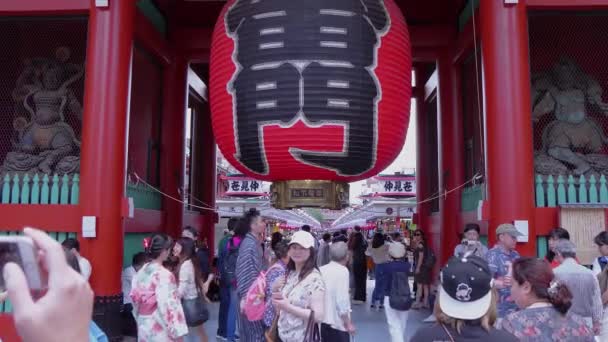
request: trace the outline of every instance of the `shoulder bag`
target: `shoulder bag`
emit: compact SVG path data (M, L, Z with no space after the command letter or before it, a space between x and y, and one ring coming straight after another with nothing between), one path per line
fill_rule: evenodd
M321 340L319 327L315 320L314 313L314 312L311 308L311 312L308 321L306 330L304 336L303 342L320 342Z
M190 299L182 299L181 302L184 313L186 324L190 327L195 327L199 326L204 323L209 319L209 311L205 302L205 295L201 289L202 285L201 287L197 287L197 297Z

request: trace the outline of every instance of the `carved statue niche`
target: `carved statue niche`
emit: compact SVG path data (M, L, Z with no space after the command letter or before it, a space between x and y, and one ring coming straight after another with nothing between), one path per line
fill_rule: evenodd
M70 50L64 47L57 49L55 59L34 58L24 62L24 70L19 77L13 95L14 100L20 102L22 107L16 106L18 115L13 122L13 126L17 134L17 139L13 141L13 150L7 154L2 167L3 171L33 172L54 173L68 173L79 172L79 150L80 144L73 129L65 120L64 112L67 108L81 120L82 116L82 107L70 86L84 75L84 66L66 63L70 56ZM20 109L24 109L30 118L24 117Z
M565 169L576 176L592 171L603 172L602 164L608 165L608 156L603 156L607 161L603 161L600 154L604 146L608 141L601 126L588 114L588 109L599 110L603 115L608 115L608 105L602 99L603 90L597 81L585 72L571 60L562 57L550 72L532 76L532 117L535 124L543 115L553 113L556 119L550 123L542 130L542 139L543 147L541 151L537 151L537 156L535 161L537 172L545 174L563 174Z

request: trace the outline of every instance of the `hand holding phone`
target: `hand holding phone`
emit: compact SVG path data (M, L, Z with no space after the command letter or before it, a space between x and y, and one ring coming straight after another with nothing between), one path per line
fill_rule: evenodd
M92 315L93 301L93 293L87 281L67 264L64 251L60 244L51 238L44 232L26 227L24 234L32 240L34 246L38 249L36 254L40 255L43 261L37 265L48 272L48 290L38 301L33 300L29 287L29 281L23 269L16 263L10 260L3 268L3 279L8 292L8 296L13 306L13 317L18 334L24 342L44 341L48 342L79 341L88 341L88 330Z
M29 289L33 292L38 292L43 290L46 286L46 282L42 275L38 264L36 248L32 239L26 236L0 236L0 269L3 269L6 264L10 262L19 265L26 277ZM6 291L4 279L0 279L0 291Z

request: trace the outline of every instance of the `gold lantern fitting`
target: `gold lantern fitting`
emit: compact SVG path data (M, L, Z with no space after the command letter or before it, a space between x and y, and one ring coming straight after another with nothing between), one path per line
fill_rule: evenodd
M270 189L271 197L271 202L274 208L279 209L289 209L301 207L316 207L337 210L343 209L349 205L349 184L346 182L341 182L322 180L291 180L287 181L281 181L273 182Z

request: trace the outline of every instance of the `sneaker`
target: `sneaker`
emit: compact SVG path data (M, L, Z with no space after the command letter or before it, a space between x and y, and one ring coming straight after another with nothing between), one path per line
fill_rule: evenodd
M223 336L219 335L216 335L216 341L227 341L227 338Z
M423 320L423 322L428 323L433 323L437 322L437 320L435 316L433 315L435 314L431 314L430 316Z
M371 304L370 308L373 309L375 309L377 307L373 304Z
M379 307L379 310L383 310L384 308L383 304L382 306L381 304Z

